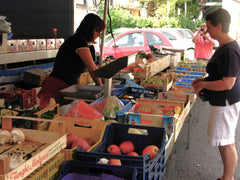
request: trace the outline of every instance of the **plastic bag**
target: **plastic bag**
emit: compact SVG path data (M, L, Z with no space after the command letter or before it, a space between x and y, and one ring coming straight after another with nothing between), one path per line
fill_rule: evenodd
M123 108L124 106L123 102L115 96L109 96L107 97L102 100L98 102L96 102L90 105L92 106L92 107L101 113L102 113L103 116L108 119L109 118L116 118L116 116L117 112Z
M103 115L93 108L88 104L82 100L78 100L80 101L74 105L71 109L65 116L66 117L70 117L86 119L93 120L101 120L103 119Z
M4 19L7 17L4 16L0 16L0 33L11 33L11 26L10 25L12 24L8 22Z

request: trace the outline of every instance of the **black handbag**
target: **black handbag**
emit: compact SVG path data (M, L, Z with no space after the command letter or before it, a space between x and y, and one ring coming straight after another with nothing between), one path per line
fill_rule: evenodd
M206 89L201 89L203 90L199 91L199 96L202 101L209 101L210 97L210 91Z

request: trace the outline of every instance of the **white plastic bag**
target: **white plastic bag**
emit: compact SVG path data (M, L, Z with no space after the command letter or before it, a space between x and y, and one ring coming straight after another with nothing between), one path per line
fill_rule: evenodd
M0 16L0 33L11 33L11 23L6 21L5 19L7 18L4 16Z

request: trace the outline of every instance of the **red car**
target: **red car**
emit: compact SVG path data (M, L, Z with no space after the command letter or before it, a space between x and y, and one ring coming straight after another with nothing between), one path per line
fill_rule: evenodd
M114 41L112 38L111 34L108 34L105 39L105 42L103 56L104 59L109 56L114 56L112 57L117 58L128 55L132 53L137 52L140 50L142 50L146 52L151 52L149 45L153 45L155 48L159 48L163 46L168 47L173 47L170 41L166 38L164 34L160 32L156 29L120 29L118 30L113 32L114 37Z

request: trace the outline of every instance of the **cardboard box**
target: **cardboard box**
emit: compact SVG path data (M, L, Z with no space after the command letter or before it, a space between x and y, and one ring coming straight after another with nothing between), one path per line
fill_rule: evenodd
M46 39L38 39L36 40L37 46L37 50L46 50L47 49L46 44Z
M27 48L28 51L33 51L37 50L37 40L35 39L28 39L28 43Z
M47 50L56 49L56 39L47 39Z
M17 40L18 52L22 52L27 51L28 43L29 42L25 39L20 39L22 40Z
M63 38L57 38L56 41L56 49L59 49L62 44L63 44L64 40Z
M3 159L0 159L1 170L0 171L0 180L22 180L43 164L53 157L58 153L64 148L66 147L67 139L65 132L65 124L63 121L47 120L35 118L15 116L6 116L2 118L2 130L6 130L10 131L13 129L12 124L13 119L17 120L22 119L22 120L37 121L47 121L53 123L59 123L59 127L57 132L41 131L30 129L17 128L24 133L25 137L25 141L20 144L13 145L7 144L0 146L8 146L9 150L3 152L5 154L13 148L15 153L23 151L31 155L29 159L27 157L25 162L11 171L9 167L10 159L11 158L7 157ZM18 148L19 145L22 148Z
M44 70L39 68L35 68L37 69L33 69L27 70L25 71L23 77L23 81L27 82L28 83L35 85L40 85L38 86L42 85L42 83L44 80L48 75L49 74L46 74Z
M16 52L18 51L17 40L7 40L7 51L8 53L11 52L9 53Z

